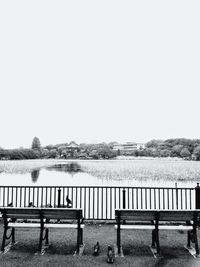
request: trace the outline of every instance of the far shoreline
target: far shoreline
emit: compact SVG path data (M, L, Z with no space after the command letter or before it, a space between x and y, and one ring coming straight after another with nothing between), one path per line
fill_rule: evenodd
M24 161L62 161L66 162L71 161L121 161L125 160L126 161L131 160L129 161L138 160L152 160L171 161L192 161L192 162L196 161L196 160L180 158L178 157L156 157L134 156L118 156L114 158L107 158L109 159L103 158L96 159L90 158L66 158L68 159L62 158L46 158L28 159L0 159L0 162L6 162L17 161L15 162Z

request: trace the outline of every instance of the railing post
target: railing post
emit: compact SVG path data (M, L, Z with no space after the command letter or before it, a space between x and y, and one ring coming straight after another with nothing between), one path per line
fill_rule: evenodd
M196 205L196 209L200 209L200 187L198 182L197 185L195 188L195 194L196 204L195 207Z
M126 207L126 193L125 189L122 190L123 198L123 209L127 208Z
M178 193L177 182L175 183L176 193L176 209L178 209Z
M58 208L61 207L61 202L60 204L61 200L61 189L59 187L58 192L58 205L57 203Z

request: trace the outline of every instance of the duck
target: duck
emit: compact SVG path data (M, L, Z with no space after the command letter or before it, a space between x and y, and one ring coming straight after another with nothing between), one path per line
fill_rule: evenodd
M112 264L114 263L114 255L113 250L111 246L108 246L107 255L107 263Z
M72 202L69 198L68 195L66 196L67 208L71 208L72 206Z
M99 254L100 246L99 247L99 242L97 241L96 245L94 247L94 251L93 255L96 256L100 255Z

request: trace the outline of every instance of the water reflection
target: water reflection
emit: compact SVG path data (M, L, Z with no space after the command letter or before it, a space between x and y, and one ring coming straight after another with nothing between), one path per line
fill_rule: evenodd
M200 167L199 162L177 162L149 161L78 161L54 161L49 162L35 161L10 161L4 172L0 173L0 182L2 186L6 185L15 186L78 186L88 185L93 186L137 186L174 187L176 182L178 182L178 187L195 187L200 175Z
M39 177L40 172L41 171L37 169L37 170L32 171L31 174L32 182L35 183L36 183Z
M57 164L50 167L47 167L46 170L53 171L64 172L69 173L73 176L75 174L79 172L82 172L81 166L77 163L73 162L72 163L66 164ZM38 180L40 173L40 169L36 169L31 172L31 178L33 183L36 183Z
M50 167L45 168L48 170L51 170L65 172L72 174L79 173L77 172L82 172L81 166L77 163L75 162L71 162L73 163L65 164L57 164Z

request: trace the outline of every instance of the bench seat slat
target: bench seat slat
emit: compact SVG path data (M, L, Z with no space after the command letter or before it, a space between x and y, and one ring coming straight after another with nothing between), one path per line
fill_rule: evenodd
M39 214L25 214L19 213L21 214L7 214L7 218L14 219L40 219L40 218Z
M17 223L19 222L15 223L11 222L8 224L8 227L21 228L40 228L40 223Z
M47 229L52 228L68 228L71 229L69 228L73 229L77 229L77 227L78 229L77 224L46 224L45 223L44 228L49 228ZM84 226L84 225L80 225L80 226L83 230Z
M143 230L144 229L148 229L152 230L156 228L155 227L154 225L121 225L120 228L122 230L130 230L128 229L132 230L136 229L140 230L139 229ZM117 225L116 225L115 226L116 231L118 227Z
M163 230L183 230L188 231L193 229L193 226L179 225L160 225L159 224L158 229ZM120 228L122 230L146 230L144 229L154 230L155 228L155 226L153 225L121 225ZM115 226L116 231L118 227L117 225L116 225Z

